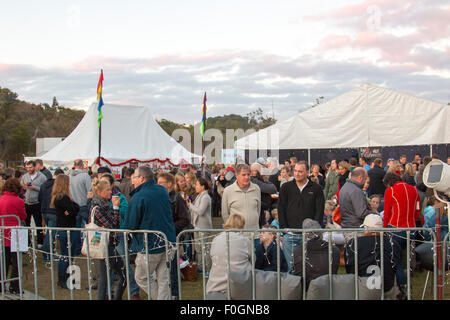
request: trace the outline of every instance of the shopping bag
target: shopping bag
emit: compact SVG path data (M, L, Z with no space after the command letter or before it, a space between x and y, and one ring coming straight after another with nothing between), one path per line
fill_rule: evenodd
M93 207L91 211L91 216L90 223L85 226L86 229L93 229L92 231L88 230L84 231L84 239L82 248L81 253L86 257L89 248L89 257L93 259L104 259L107 257L107 253L109 240L109 232L104 228L100 227L94 223L94 209L97 207ZM106 231L99 230L94 229L104 229Z

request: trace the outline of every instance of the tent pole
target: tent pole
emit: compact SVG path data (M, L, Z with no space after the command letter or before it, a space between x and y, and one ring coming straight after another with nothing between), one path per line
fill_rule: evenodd
M311 160L310 157L311 159L310 154L310 150L308 147L308 165L310 169L311 167Z
M431 143L430 145L430 157L432 157L433 153L433 148Z
M98 154L98 158L97 162L99 166L100 165L101 149L101 121L100 119L99 130L99 147Z

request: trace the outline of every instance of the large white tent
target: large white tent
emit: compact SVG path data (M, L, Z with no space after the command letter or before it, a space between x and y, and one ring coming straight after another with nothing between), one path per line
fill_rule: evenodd
M304 111L289 119L276 124L235 141L235 149L255 150L312 149L347 148L397 146L402 146L432 144L445 144L450 143L450 106L417 97L382 87L369 84L365 84L313 108Z
M102 164L121 165L131 161L148 162L152 161L167 162L176 165L183 163L192 163L193 158L201 159L201 157L190 152L165 132L154 119L149 108L142 106L107 104L102 106L103 119L101 125L101 154ZM49 151L40 157L47 167L71 167L75 159L82 159L90 165L94 164L98 156L99 146L99 136L97 103L93 103L90 107L81 121L71 134L65 139Z

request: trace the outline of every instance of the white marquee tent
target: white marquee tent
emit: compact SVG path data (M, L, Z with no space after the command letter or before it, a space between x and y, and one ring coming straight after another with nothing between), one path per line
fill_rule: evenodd
M149 107L111 104L106 103L102 108L103 117L101 131L102 143L101 152L102 164L122 165L132 160L143 162L157 161L162 162L168 161L176 166L182 163L192 163L193 158L200 159L201 157L190 152L166 133L154 119ZM99 132L97 118L98 118L97 103L93 103L90 107L81 121L71 134L65 139L49 151L40 157L47 167L71 167L74 160L79 158L88 161L88 165L94 164L98 156Z
M365 84L315 107L300 113L293 117L235 141L235 148L248 150L301 149L318 149L399 146L433 144L445 144L450 143L450 106L370 84Z

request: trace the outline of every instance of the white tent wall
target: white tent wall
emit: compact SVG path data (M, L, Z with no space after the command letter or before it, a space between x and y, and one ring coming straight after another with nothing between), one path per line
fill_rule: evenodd
M235 149L256 150L273 149L268 142L274 129L279 131L278 149L283 150L347 148L397 146L437 144L445 144L450 142L450 107L446 105L374 85L365 84L315 107L302 112L291 118L236 141Z
M103 117L102 122L102 136L101 157L116 165L133 159L144 162L155 159L162 161L168 160L177 166L181 161L192 164L192 158L202 158L185 149L162 129L154 119L148 107L124 105L106 104L102 108ZM97 119L98 115L97 104L93 103L79 124L67 138L41 157L45 165L49 167L71 167L74 160L79 158L88 161L88 165L94 164L98 156L98 138L99 132Z

